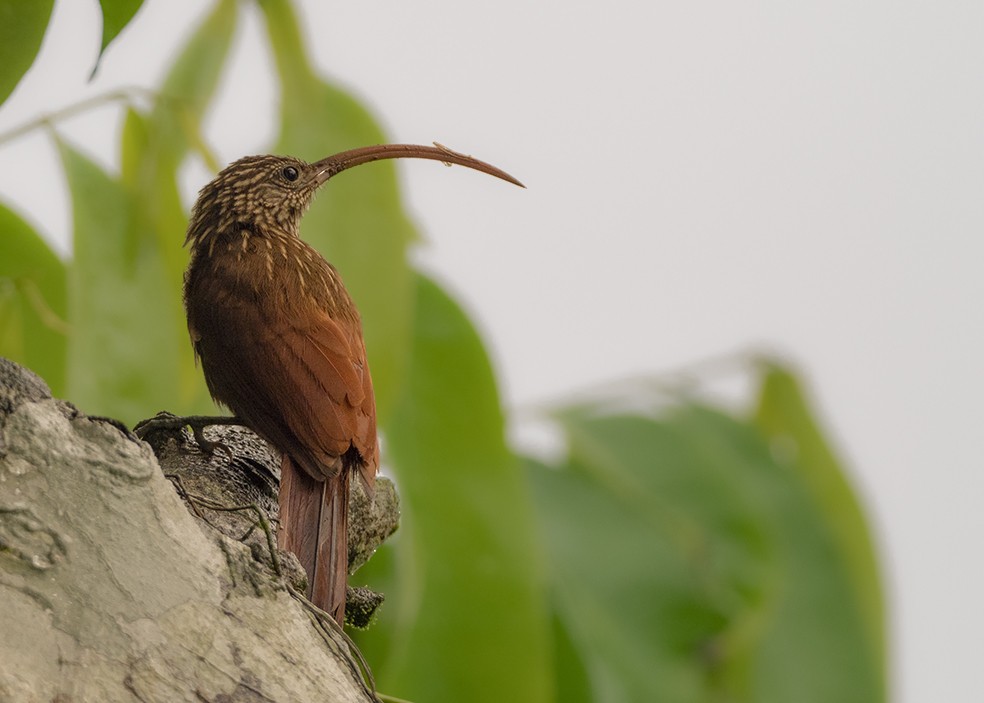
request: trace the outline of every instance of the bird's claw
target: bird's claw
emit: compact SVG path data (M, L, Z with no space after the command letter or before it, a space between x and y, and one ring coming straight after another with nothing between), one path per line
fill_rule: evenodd
M234 460L234 455L230 447L226 444L220 441L216 441L208 440L204 435L204 427L208 425L194 424L189 424L195 441L201 451L206 455L211 457L215 451L220 450L224 452L230 461Z
M186 427L190 428L195 442L201 452L208 456L212 456L216 450L221 450L231 459L235 458L232 451L224 442L208 440L204 434L204 427L216 425L235 425L242 426L242 422L237 417L219 416L176 416L169 413L160 412L154 417L139 422L134 428L133 432L138 438L143 439L152 432L166 430L180 430Z

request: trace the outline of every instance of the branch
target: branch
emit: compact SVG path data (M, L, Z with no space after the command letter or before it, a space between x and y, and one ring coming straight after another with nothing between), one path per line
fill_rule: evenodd
M53 399L39 378L10 362L0 358L0 603L0 700L216 701L221 700L370 702L373 698L350 661L343 637L326 637L272 566L270 545L263 531L237 528L234 539L207 524L227 515L251 525L268 507L259 491L245 511L224 512L226 499L182 478L186 493L202 494L201 519L193 516L164 475L151 447L111 424L82 414L69 404ZM266 475L250 458L236 458L254 476ZM208 462L221 461L217 452Z

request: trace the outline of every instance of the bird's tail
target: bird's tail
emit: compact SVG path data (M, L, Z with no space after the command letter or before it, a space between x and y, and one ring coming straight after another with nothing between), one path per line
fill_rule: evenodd
M279 497L280 522L278 534L278 547L296 554L308 577L309 584L307 596L313 604L332 615L340 625L344 622L348 567L347 524L349 469L345 466L335 477L323 482L314 480L285 454L282 461L281 482Z

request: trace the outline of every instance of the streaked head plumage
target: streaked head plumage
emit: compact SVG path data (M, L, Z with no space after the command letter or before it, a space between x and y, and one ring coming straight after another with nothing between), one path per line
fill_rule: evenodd
M212 237L248 229L256 235L275 230L279 234L296 234L301 217L311 202L320 184L312 165L293 157L264 155L242 157L225 168L210 182L201 189L193 209L185 244L198 245Z

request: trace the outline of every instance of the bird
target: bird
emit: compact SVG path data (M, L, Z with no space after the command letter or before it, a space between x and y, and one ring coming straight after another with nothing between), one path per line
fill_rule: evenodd
M307 598L343 626L348 572L347 513L350 478L355 472L371 496L380 459L374 393L359 313L336 268L299 236L300 219L323 184L348 169L378 160L400 158L430 159L478 170L523 187L517 179L491 165L436 143L432 146L391 144L354 148L311 163L290 156L250 155L231 163L200 191L192 210L185 240L191 255L184 279L183 300L193 349L212 398L281 453L277 547L295 553L308 577Z

